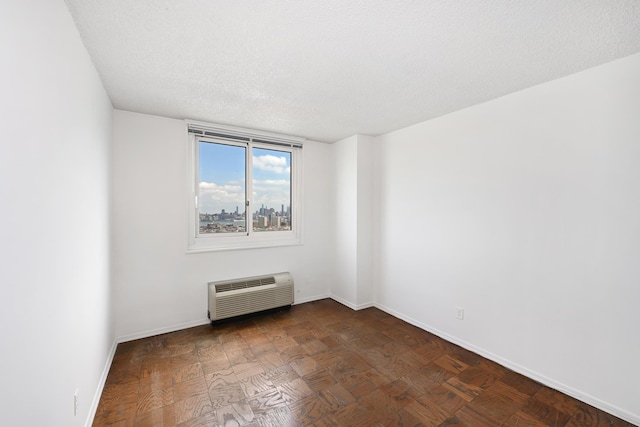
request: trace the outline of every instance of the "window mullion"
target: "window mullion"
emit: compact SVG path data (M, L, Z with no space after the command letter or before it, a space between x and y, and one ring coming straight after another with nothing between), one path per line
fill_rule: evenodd
M299 194L301 177L299 159L299 148L277 148L252 139L240 141L190 134L189 160L191 173L189 184L190 228L187 252L192 253L209 251L293 245L302 243ZM229 214L225 215L224 209L220 210L220 206L230 201L245 206L245 232L241 231L239 222L231 227L222 226L232 218L239 219L228 207ZM253 215L256 210L263 214L259 219L259 227L254 227ZM287 210L292 214L287 217L288 225L281 227L282 217ZM289 167L288 178L281 175L285 166ZM283 186L284 179L290 179L289 188ZM243 177L245 182L241 193L239 185ZM201 212L206 214L201 225ZM244 165L244 177L240 174ZM227 177L219 181L218 176ZM264 212L259 206L263 202ZM286 191L290 194L287 202ZM241 201L244 192L244 203Z
M192 195L194 203L194 210L191 214L193 215L195 222L195 229L191 231L194 233L195 237L198 237L200 228L200 217L199 213L200 193L200 189L198 175L198 167L200 160L200 155L198 147L199 142L197 138L194 138L194 142L192 146L193 150L194 164L194 172L195 172L192 176L193 182L192 191Z
M245 216L246 224L247 236L250 236L253 232L253 185L252 160L252 145L249 143L247 143L246 153L245 170L246 181L245 190Z

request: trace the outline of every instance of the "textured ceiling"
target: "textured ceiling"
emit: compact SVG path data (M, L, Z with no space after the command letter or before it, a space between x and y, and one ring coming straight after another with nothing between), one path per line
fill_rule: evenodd
M375 135L395 130L640 51L640 1L636 0L402 0L264 0L65 0L115 108L182 119L186 118L302 136L319 141L332 142L357 133Z

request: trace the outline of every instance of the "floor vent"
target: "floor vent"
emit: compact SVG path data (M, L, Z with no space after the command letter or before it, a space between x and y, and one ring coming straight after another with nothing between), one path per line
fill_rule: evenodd
M208 283L209 297L209 320L215 321L285 306L293 304L294 288L293 278L290 273L284 272L270 275L250 277L227 281L212 282Z

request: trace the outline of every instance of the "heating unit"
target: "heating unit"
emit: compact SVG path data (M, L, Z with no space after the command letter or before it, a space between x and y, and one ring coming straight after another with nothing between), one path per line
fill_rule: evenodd
M212 282L208 283L208 312L209 320L214 321L276 308L293 305L294 295L294 283L291 274L286 272L267 275L242 278L233 280Z

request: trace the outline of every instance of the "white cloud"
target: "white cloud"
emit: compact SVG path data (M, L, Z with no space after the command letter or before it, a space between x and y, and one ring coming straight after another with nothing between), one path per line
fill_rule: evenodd
M280 174L285 173L290 173L290 169L287 165L287 159L284 157L280 157L272 155L264 155L260 156L253 156L253 166L260 170L272 172Z
M215 183L204 182L200 182L199 186L201 194L203 193L218 194L222 195L225 194L235 194L243 192L243 187L241 185L233 184L219 185Z
M254 198L254 205L259 206L263 204L267 207L280 209L281 203L288 207L290 203L290 181L283 179L277 180L268 179L264 180L253 180Z
M229 183L222 185L210 182L199 182L200 196L200 212L216 213L226 206L228 208L238 206L243 207L245 198L244 187L242 184L234 183Z
M233 212L237 206L240 212L244 211L245 197L245 189L244 182L238 181L230 181L223 184L203 181L199 183L199 211L202 213L219 213L223 208L228 212ZM254 179L253 184L252 211L259 209L263 205L268 208L273 208L279 211L284 204L285 210L290 204L290 180L286 179L264 179L262 180Z
M274 180L269 179L265 180L253 180L254 186L289 186L291 181L282 179L280 180Z

